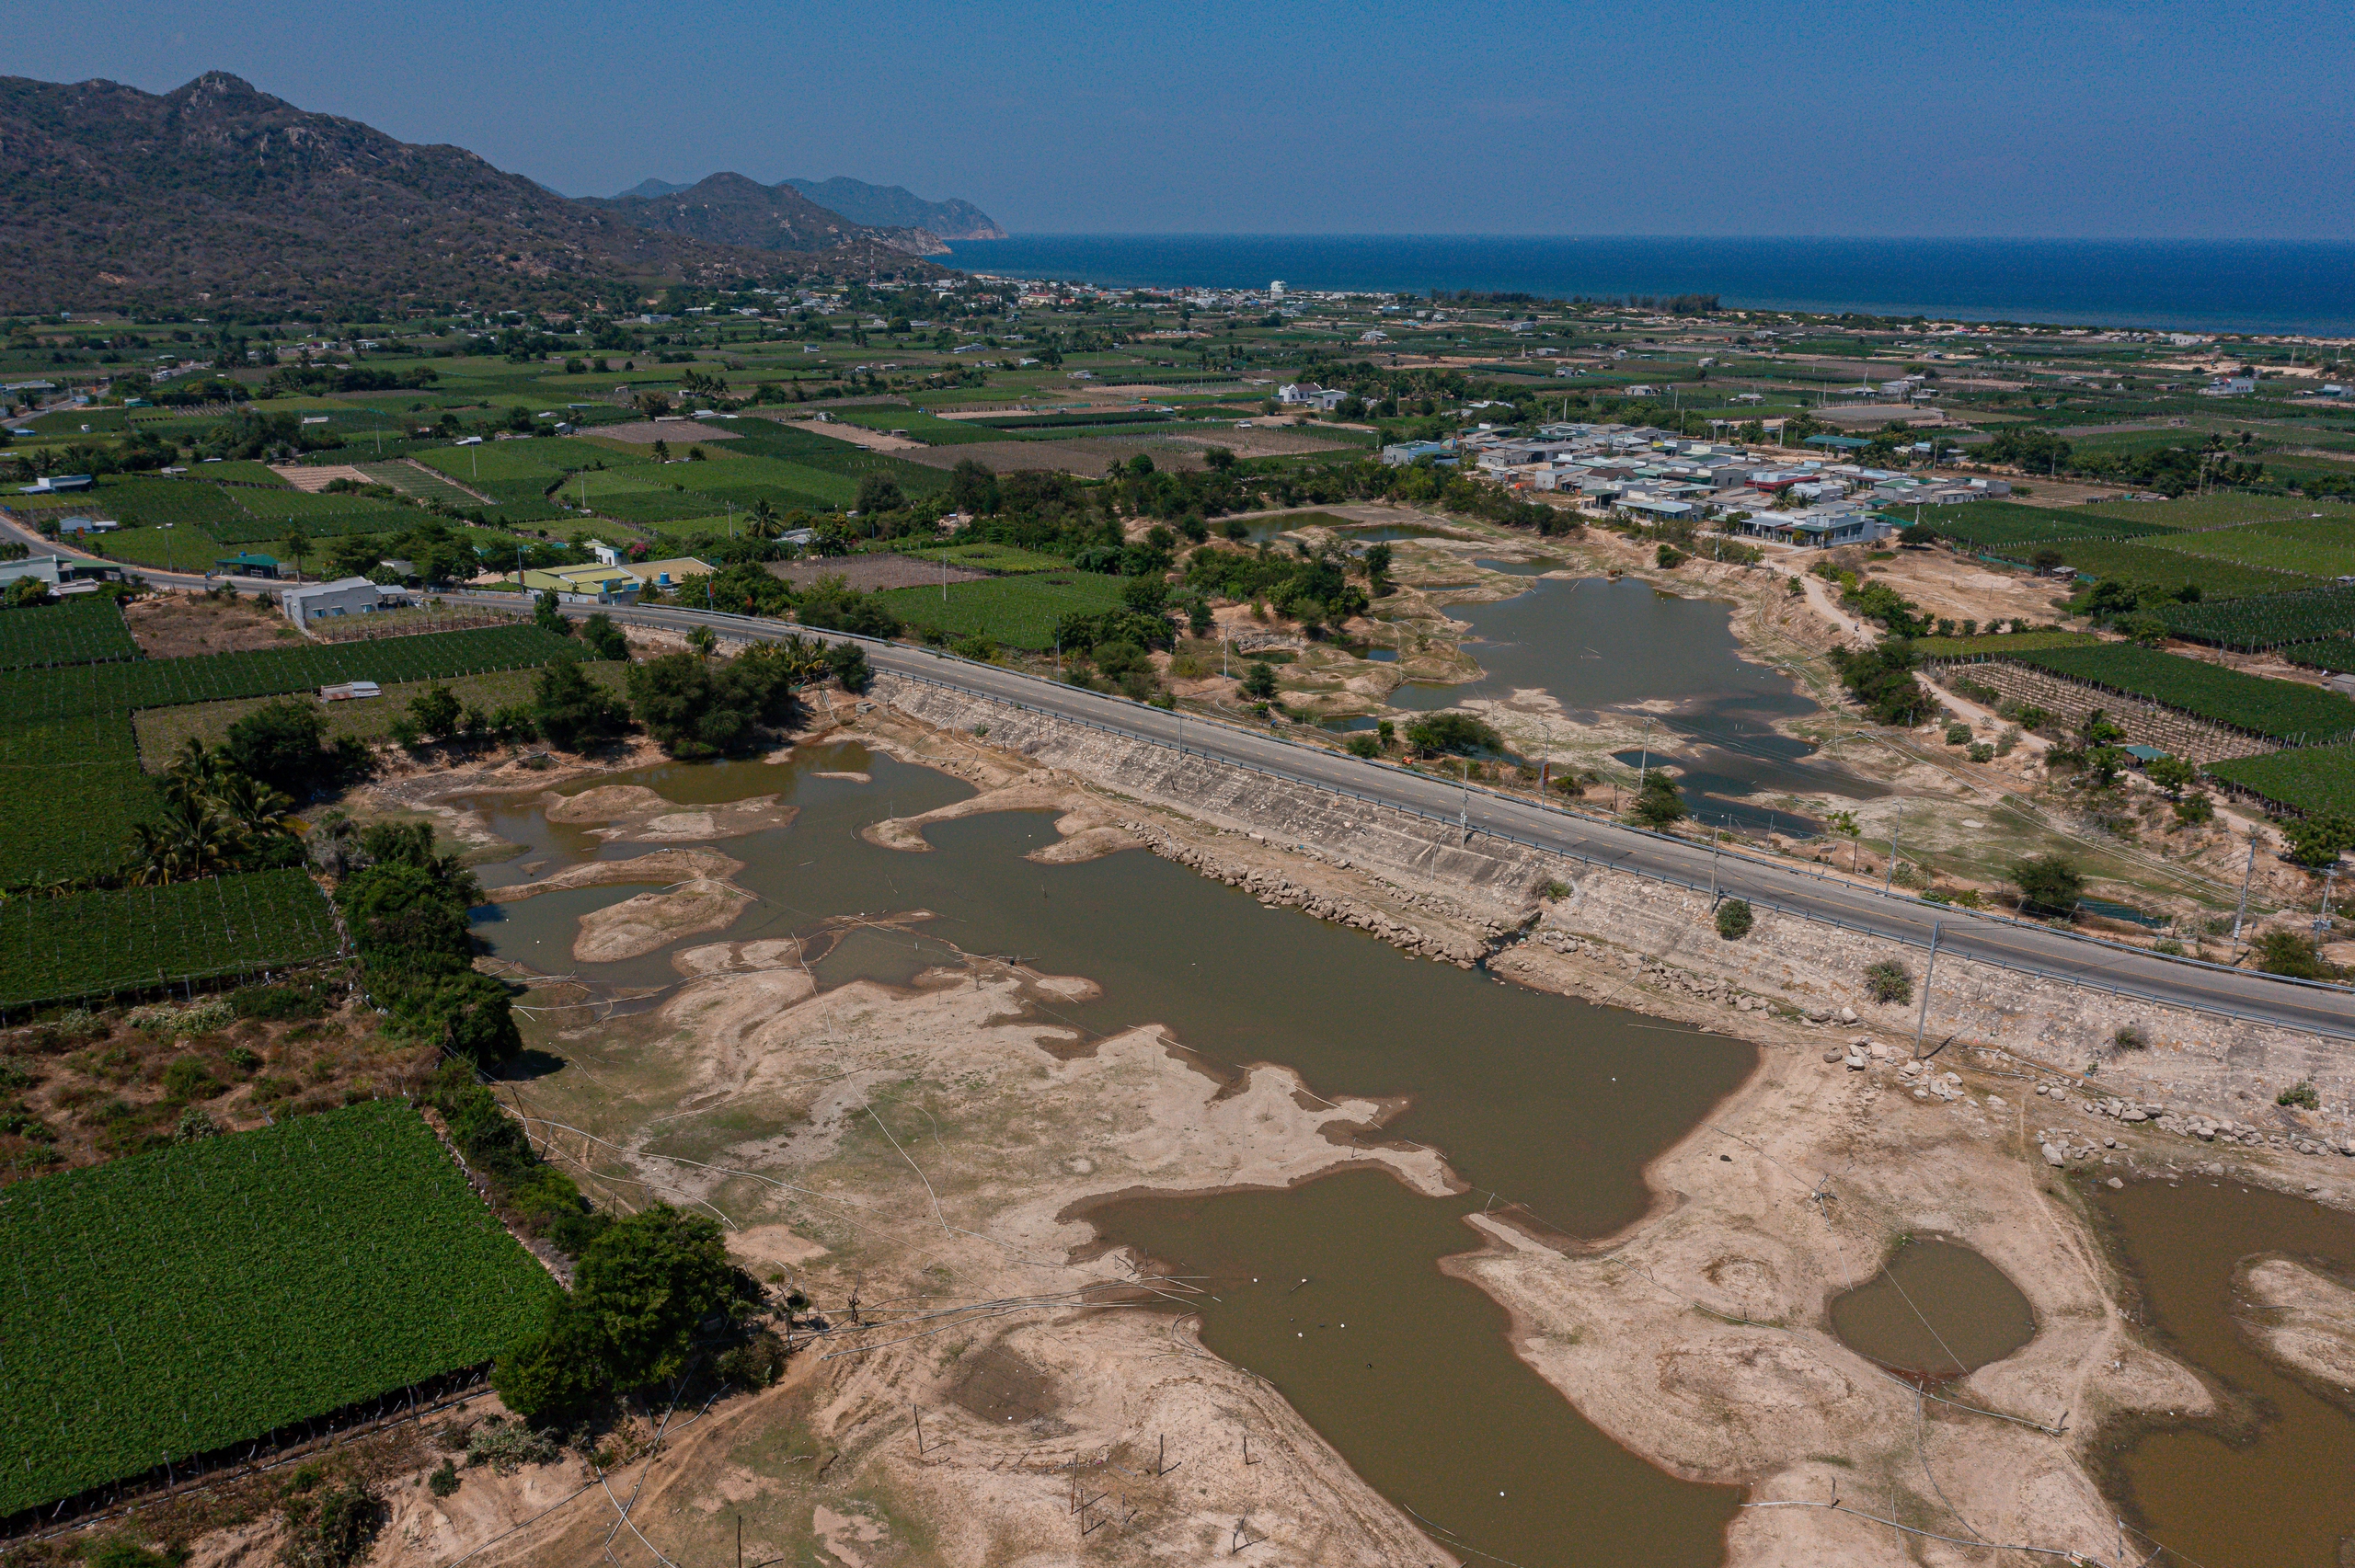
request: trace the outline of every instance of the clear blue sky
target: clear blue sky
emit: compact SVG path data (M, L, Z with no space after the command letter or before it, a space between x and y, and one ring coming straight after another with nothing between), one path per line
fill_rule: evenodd
M975 201L1016 232L1468 233L2355 238L2355 4L2294 0L2073 6L2000 0L1834 0L1591 5L1038 4L475 4L110 0L109 4L12 6L0 71L66 81L103 76L157 92L219 67L308 109L357 117L408 141L454 143L570 194L609 194L651 175L679 181L729 168L764 180L839 174Z

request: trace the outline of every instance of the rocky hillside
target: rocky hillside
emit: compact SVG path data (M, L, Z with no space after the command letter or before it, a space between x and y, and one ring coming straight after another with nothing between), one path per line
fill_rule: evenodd
M814 202L789 184L765 186L740 174L718 172L690 187L645 195L632 194L588 201L634 225L687 236L713 244L799 252L817 251L847 245L876 245L919 256L945 253L947 247L936 235L920 229L860 224ZM649 180L641 189L662 183Z
M205 303L262 305L462 300L483 305L576 298L668 281L717 282L789 270L862 275L924 266L869 235L796 230L809 243L752 248L629 222L597 204L570 200L458 147L409 145L354 120L307 112L224 73L210 73L160 97L104 80L68 85L0 76L0 313Z
M822 182L793 178L784 182L822 207L841 214L856 223L872 226L922 229L947 241L1006 239L1006 232L983 212L968 201L955 199L936 202L925 200L900 186L883 187L837 176Z

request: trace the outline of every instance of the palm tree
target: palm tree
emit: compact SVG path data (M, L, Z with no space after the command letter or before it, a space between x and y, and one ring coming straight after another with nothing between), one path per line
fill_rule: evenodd
M747 532L752 537L765 540L776 538L782 531L781 519L773 502L767 497L762 497L753 503L748 515Z
M282 793L243 773L234 773L227 774L213 795L213 802L249 840L259 840L292 832L293 801Z
M237 823L209 800L196 795L167 793L164 810L157 820L133 824L130 877L134 885L153 886L217 875L230 867L246 847L245 835Z

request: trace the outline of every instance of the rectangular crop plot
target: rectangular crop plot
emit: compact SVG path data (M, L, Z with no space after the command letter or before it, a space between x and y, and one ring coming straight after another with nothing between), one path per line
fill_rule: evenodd
M152 706L279 693L356 680L396 682L546 665L557 657L579 654L580 644L533 625L518 625L431 634L330 646L306 646L56 670L0 673L0 715L17 724L94 715Z
M339 935L323 895L304 871L290 868L154 887L87 891L53 898L18 898L0 907L0 1005L15 1007L258 972L330 956L339 949Z
M217 522L205 525L203 532L223 546L274 545L286 538L293 527L299 526L306 538L319 540L358 533L385 533L406 529L421 519L412 510L390 509L380 510L356 509L342 512L313 514L292 523L283 519L259 519L238 522Z
M2355 635L2355 585L2335 585L2308 590L2241 599L2222 602L2161 606L2155 612L2174 635L2245 651Z
M79 502L65 510L85 512L120 521L126 528L170 523L181 525L242 521L251 515L240 502L238 492L224 486L186 479L147 478L119 478L105 475L90 495L66 498ZM255 489L247 493L265 500L281 492Z
M0 1515L14 1513L232 1445L492 1358L537 1322L556 1285L478 1199L418 1113L401 1101L381 1100L17 1184L0 1202L0 1254L8 1259L0 1291Z
M1097 614L1121 607L1123 579L1097 573L1067 570L950 583L945 595L936 586L886 590L876 596L903 620L914 625L935 627L952 636L984 635L1008 646L1032 649L1051 648L1057 621L1068 613Z
M2303 498L2229 494L2153 502L2108 501L2069 509L2071 516L2097 516L2153 524L2164 529L2200 528L2289 517L2304 517L2317 509L2316 503Z
M2306 813L2332 812L2355 815L2355 746L2340 745L2299 749L2209 764L2207 773L2250 790L2272 802Z
M2165 542L2168 548L2181 553L2280 571L2299 572L2328 579L2355 574L2355 519L2343 508L2333 508L2331 516L2253 523L2236 527L2178 532Z
M2337 693L2283 681L2270 680L2131 644L2118 643L2094 647L2025 651L2014 656L2018 662L2126 694L2145 698L2224 726L2288 742L2322 743L2355 734L2355 702Z
M118 606L111 598L90 594L43 606L0 611L0 670L98 662L141 658L140 650L129 633Z
M952 565L996 574L1013 575L1068 569L1072 564L1066 559L1001 544L977 542L931 548L910 548L904 552L913 558L928 561L947 560Z
M2053 543L2070 567L2100 578L2116 578L2172 589L2187 583L2197 584L2205 599L2234 599L2293 591L2318 587L2317 579L2309 575L2256 567L2189 554L2150 541L2082 540Z
M1921 508L1921 521L1942 535L1970 544L1988 545L2102 538L2126 538L2168 532L2153 524L2085 516L2081 508L2062 510L1996 501ZM1912 512L1901 507L1892 509L1891 515L1912 521Z

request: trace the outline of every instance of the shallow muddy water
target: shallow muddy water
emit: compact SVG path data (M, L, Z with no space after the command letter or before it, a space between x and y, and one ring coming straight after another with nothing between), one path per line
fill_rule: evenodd
M2145 1316L2169 1349L2223 1388L2234 1409L2229 1436L2214 1425L2155 1429L2121 1437L2110 1459L2116 1482L2153 1539L2204 1568L2337 1568L2355 1560L2355 1413L2317 1396L2256 1349L2240 1321L2249 1314L2235 1288L2235 1271L2249 1257L2269 1253L2306 1262L2343 1279L2355 1276L2355 1217L2279 1193L2188 1177L2176 1186L2153 1180L2095 1195L2117 1251L2142 1288Z
M1828 1310L1833 1332L1853 1350L1900 1373L1940 1382L2010 1356L2031 1339L2037 1330L2030 1303L2013 1282L1976 1250L1939 1238L1915 1238L1900 1247L1876 1278L1834 1299Z
M793 767L743 763L667 769L599 783L645 783L684 804L786 792L802 810L792 825L714 843L747 865L739 879L757 898L729 930L685 937L677 946L841 927L843 917L932 912L906 927L856 925L812 963L822 985L863 977L895 984L969 954L1014 957L1044 972L1085 976L1102 988L1097 999L1040 1009L1092 1036L1154 1023L1220 1073L1258 1061L1291 1066L1315 1093L1409 1102L1383 1134L1436 1146L1474 1192L1454 1200L1424 1199L1384 1173L1346 1172L1292 1191L1177 1201L1201 1208L1194 1220L1168 1219L1162 1199L1130 1200L1104 1217L1109 1239L1243 1278L1258 1252L1321 1260L1295 1273L1359 1279L1350 1331L1401 1351L1374 1359L1384 1396L1313 1361L1258 1360L1272 1339L1245 1295L1210 1305L1215 1345L1281 1385L1350 1463L1398 1500L1524 1568L1578 1561L1714 1563L1735 1494L1672 1481L1609 1441L1510 1351L1502 1311L1476 1288L1441 1276L1435 1260L1483 1244L1462 1214L1483 1207L1573 1234L1602 1234L1640 1217L1648 1201L1641 1169L1744 1077L1754 1056L1741 1042L1501 984L1481 973L1411 960L1367 935L1278 910L1140 851L1056 867L1021 858L1056 839L1050 813L991 814L933 825L930 854L882 850L856 836L868 821L939 806L970 793L960 783L852 748L814 749ZM614 965L573 965L568 956L580 905L644 891L635 885L538 896L509 905L480 931L503 953L535 967L633 988L676 984L667 951ZM498 830L527 849L507 871L641 854L648 846L604 844L512 800L486 806ZM870 772L868 785L810 776L836 770Z
M1638 579L1540 578L1512 599L1452 607L1447 613L1472 627L1463 645L1486 671L1477 681L1453 686L1404 685L1388 698L1396 707L1428 711L1475 699L1506 699L1517 690L1541 689L1574 713L1663 701L1675 708L1660 715L1662 752L1708 793L1694 805L1708 818L1749 826L1755 808L1743 798L1757 794L1830 794L1862 799L1887 794L1884 786L1813 758L1815 748L1774 730L1773 722L1818 711L1784 672L1743 658L1724 602L1664 595Z
M1223 1357L1263 1376L1380 1491L1426 1521L1437 1541L1521 1564L1702 1564L1718 1562L1739 1490L1678 1482L1610 1441L1513 1356L1506 1313L1473 1284L1441 1273L1439 1259L1466 1250L1463 1215L1482 1207L1476 1196L1438 1203L1414 1195L1383 1173L1346 1172L1288 1191L1124 1201L1090 1212L1091 1221L1196 1286L1202 1342Z

